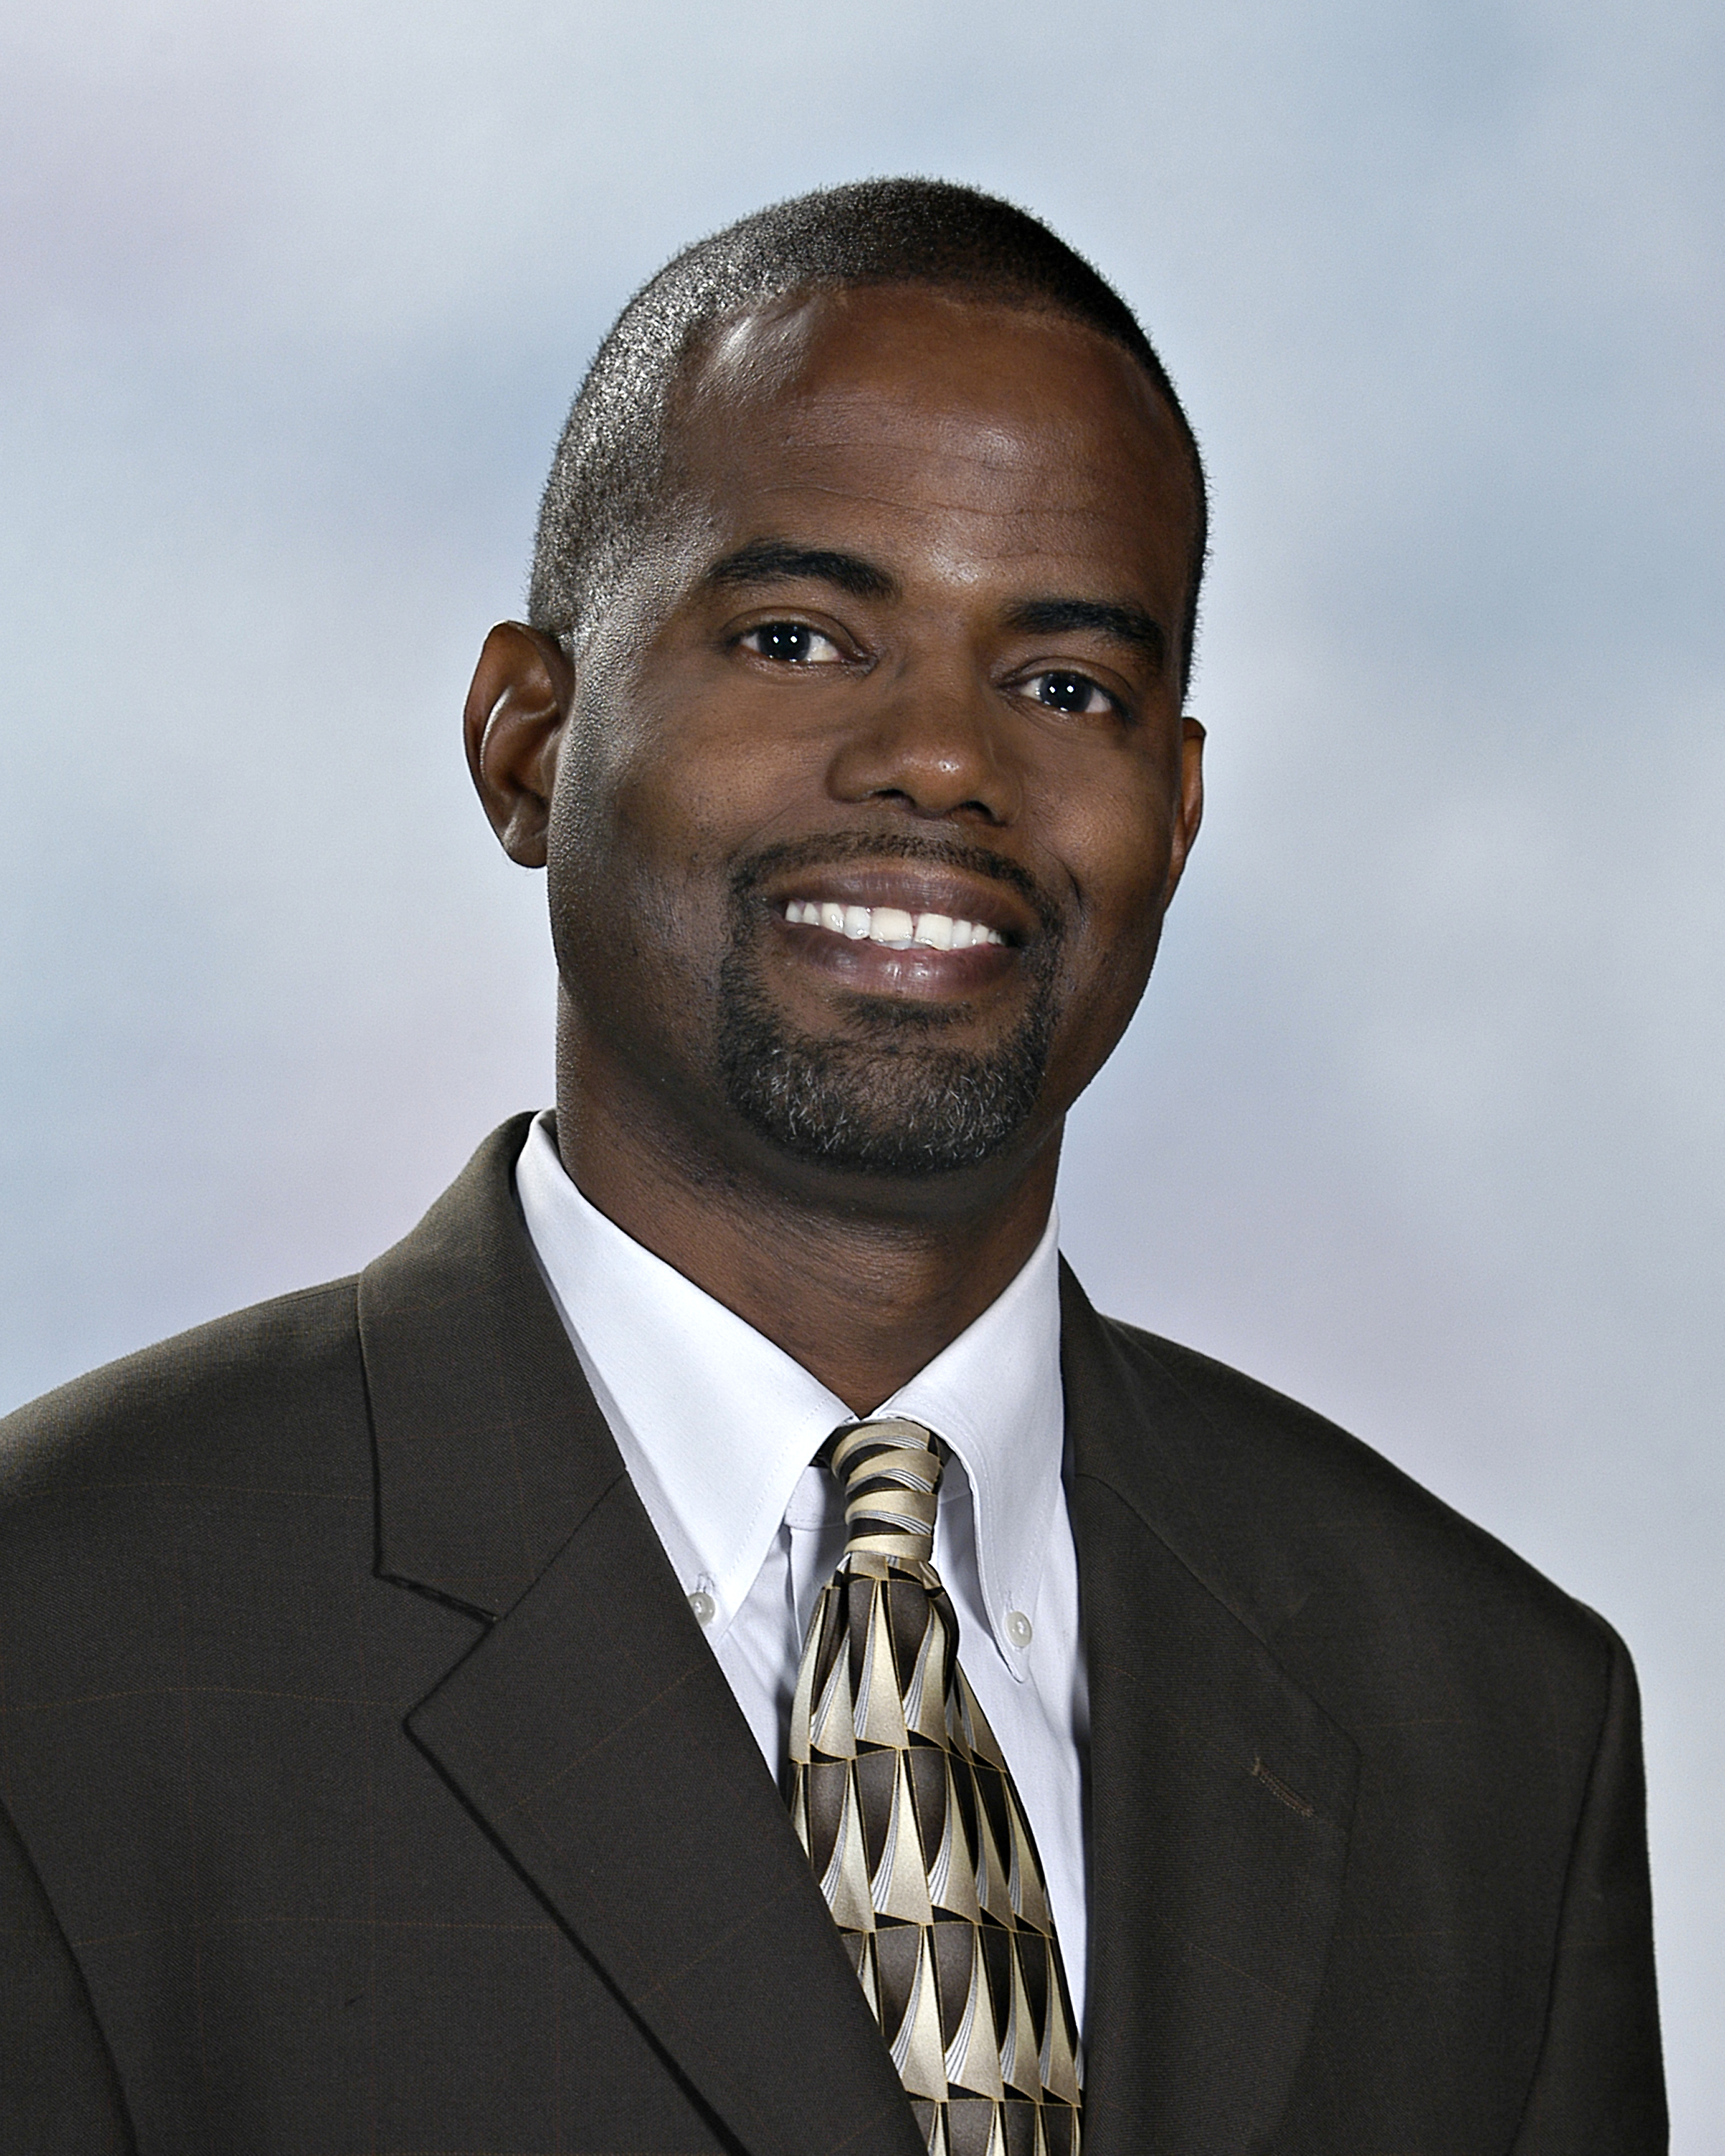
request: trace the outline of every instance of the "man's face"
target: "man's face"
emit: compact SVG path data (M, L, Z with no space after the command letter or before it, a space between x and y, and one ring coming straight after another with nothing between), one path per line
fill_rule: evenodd
M1198 732L1180 719L1180 646L1194 502L1173 420L1140 370L1111 343L1069 321L893 288L829 294L749 317L722 339L684 392L675 423L674 536L642 560L581 651L557 770L550 836L552 925L581 1084L634 1095L714 1144L850 1173L924 1174L1014 1158L1045 1140L1117 1040L1137 1002L1198 814Z

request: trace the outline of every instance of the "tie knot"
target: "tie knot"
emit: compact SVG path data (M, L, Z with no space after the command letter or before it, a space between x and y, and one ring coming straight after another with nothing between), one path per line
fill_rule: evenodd
M845 1426L831 1440L829 1465L845 1490L848 1555L865 1553L932 1563L938 1486L942 1464L934 1435L922 1425L903 1419L885 1418Z

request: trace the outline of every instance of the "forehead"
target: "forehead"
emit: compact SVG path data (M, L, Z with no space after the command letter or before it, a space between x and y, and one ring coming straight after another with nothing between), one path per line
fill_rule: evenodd
M850 289L789 298L733 319L712 341L675 399L670 423L675 463L716 538L732 539L741 527L794 520L864 528L877 546L942 536L949 551L1052 557L1115 558L1122 574L1184 578L1196 508L1184 447L1174 418L1143 368L1109 338L1066 316L908 287Z

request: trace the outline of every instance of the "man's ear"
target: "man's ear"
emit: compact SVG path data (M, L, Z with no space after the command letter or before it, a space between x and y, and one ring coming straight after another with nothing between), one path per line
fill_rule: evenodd
M492 628L485 639L466 701L464 725L469 768L487 814L510 859L526 867L542 867L546 863L548 819L562 736L572 694L574 673L567 656L557 641L518 622L506 622Z
M1203 760L1206 729L1189 712L1181 717L1179 781L1169 873L1163 896L1164 906L1171 902L1202 820L1204 801Z

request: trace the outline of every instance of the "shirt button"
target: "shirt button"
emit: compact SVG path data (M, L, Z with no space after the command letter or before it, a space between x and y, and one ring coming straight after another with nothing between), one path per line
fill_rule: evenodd
M1028 1616L1021 1611L1013 1610L1006 1614L1005 1628L1008 1637L1014 1646L1021 1650L1028 1647L1033 1637L1033 1626Z
M716 1614L716 1604L713 1597L703 1590L697 1589L688 1595L689 1606L701 1625L704 1626L711 1625Z

